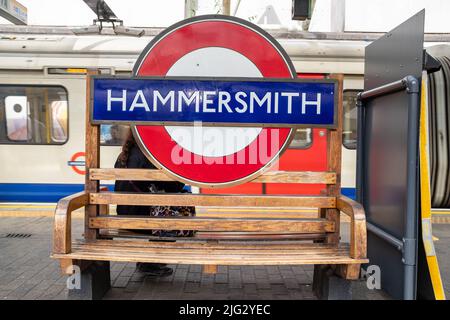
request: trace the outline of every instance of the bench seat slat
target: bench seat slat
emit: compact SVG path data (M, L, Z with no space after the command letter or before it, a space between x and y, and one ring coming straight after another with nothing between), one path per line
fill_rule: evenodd
M310 233L306 234L279 232L274 233L264 232L221 232L201 231L197 231L194 236L195 237L189 238L193 241L216 240L250 240L255 241L278 240L320 240L326 238L326 233ZM107 239L111 238L134 239L132 238L162 241L174 241L173 237L156 236L141 233L130 230L101 229L99 232L101 238Z
M108 204L131 205L149 205L172 206L200 206L239 207L297 207L320 208L336 208L336 198L324 196L272 196L250 195L226 195L182 194L156 194L134 193L104 192L100 193L91 193L89 202L92 204Z
M275 254L286 256L291 255L300 256L298 255L319 256L325 255L329 256L340 255L347 252L346 248L322 250L318 252L314 249L298 251L291 248L287 250L279 249L275 250L277 251L271 250L241 249L204 249L203 253L218 255L225 255L229 254L234 255L248 254L253 255L271 255ZM140 254L145 252L150 253L161 253L177 255L180 254L198 254L199 249L190 249L184 248L180 250L176 248L171 249L163 248L143 248L139 247L131 248L116 248L112 252L110 248L106 247L83 246L83 250L86 251L92 250L118 253L121 252L126 252L130 254Z
M195 233L195 238L201 240L253 240L255 241L260 240L264 241L265 240L322 240L326 237L326 233L309 233L307 234L295 233L277 232L279 233L256 232L200 232Z
M332 184L336 183L336 173L334 172L297 171L267 171L250 182L257 183L293 183L316 184ZM147 169L128 169L106 168L93 168L89 170L89 176L90 180L121 180L144 181L175 181L177 180L166 174L161 170Z
M294 250L301 250L305 249L316 248L316 244L306 243L300 243L297 241L271 241L261 242L235 241L222 241L218 242L196 241L191 238L177 238L177 240L172 242L164 241L153 241L131 240L97 240L92 242L88 242L84 240L78 240L74 242L77 244L86 246L93 245L97 247L104 246L108 247L112 245L119 247L156 248L178 248L182 249L187 248L206 249L227 249L231 248L236 250L241 249L270 250L276 250L290 248ZM336 245L323 243L319 246L324 249L331 248L336 248Z
M164 218L133 216L101 216L89 219L89 227L101 229L126 229L149 230L153 229L172 230L187 230L210 231L234 231L257 232L287 232L310 233L335 232L335 223L324 219L258 219L253 218L249 219L241 219L225 218L221 219L190 217L170 217Z
M301 264L358 264L367 262L367 259L352 259L349 255L348 245L344 244L335 247L324 244L318 244L276 245L270 249L270 245L264 250L264 245L259 245L251 249L252 245L241 243L228 243L222 249L210 243L204 246L195 245L191 248L181 247L172 243L159 243L157 247L151 247L156 244L146 244L142 241L125 241L109 240L101 240L92 242L75 242L72 247L72 252L68 254L53 254L53 258L66 259L92 260L134 262L154 262L176 264L256 265L278 265Z

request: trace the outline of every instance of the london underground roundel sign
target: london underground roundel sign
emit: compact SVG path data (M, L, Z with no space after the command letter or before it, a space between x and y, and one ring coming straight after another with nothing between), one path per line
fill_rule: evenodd
M243 20L232 17L220 16L200 16L182 21L170 27L153 39L141 54L135 65L133 72L133 76L167 76L236 78L237 77L262 78L296 78L296 72L289 57L280 45L265 31ZM158 167L166 170L177 178L189 184L201 186L229 186L249 180L271 164L289 144L293 132L293 128L282 128L198 126L187 127L169 126L135 126L133 130L135 137L148 158Z
M336 127L336 80L296 80L296 73L286 53L267 33L243 20L224 16L203 16L183 21L169 28L157 37L146 47L136 63L132 77L94 76L91 82L91 123L126 123L131 125L136 139L142 150L153 163L178 179L193 185L212 187L227 186L244 182L253 178L271 165L288 145L296 127Z

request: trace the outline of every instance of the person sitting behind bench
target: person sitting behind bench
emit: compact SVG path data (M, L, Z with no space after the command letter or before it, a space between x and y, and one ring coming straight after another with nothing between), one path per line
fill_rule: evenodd
M123 192L158 193L179 193L184 192L184 184L180 182L146 181L115 181L115 191ZM122 151L119 155L115 164L115 168L157 169L148 159L147 159L138 146L130 129L126 140L122 147ZM117 205L117 215L167 216L190 216L195 215L195 207L153 206ZM168 267L164 264L154 263L143 263L139 262L135 265L138 271L157 276L167 276L173 273L173 269ZM154 236L177 237L181 236L185 237L194 235L192 231L174 230L176 231L154 230L145 230L144 233L149 233Z

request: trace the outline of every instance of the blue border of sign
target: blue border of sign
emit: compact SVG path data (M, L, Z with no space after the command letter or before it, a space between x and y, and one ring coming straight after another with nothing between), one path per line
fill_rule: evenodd
M191 125L198 121L202 121L202 124L206 126L226 126L249 127L307 127L336 128L337 124L337 106L338 92L337 81L333 79L303 79L269 78L260 78L194 77L154 77L144 76L130 77L116 76L94 75L91 82L90 121L94 124L112 123L140 125ZM205 120L196 118L191 115L181 121L168 112L164 115L160 115L154 120L143 120L142 114L134 119L123 119L121 115L111 119L105 119L100 117L98 112L95 114L94 105L96 99L95 90L96 80L131 80L156 80L155 85L160 80L163 82L174 81L174 84L189 81L205 84L224 83L231 83L236 82L240 84L265 83L274 83L274 87L278 83L286 83L288 87L290 83L300 83L307 87L316 87L321 84L334 84L332 96L334 96L333 101L332 115L329 114L330 110L325 110L329 113L323 118L327 118L326 122L316 119L306 117L304 121L300 123L279 117L276 121L268 120L267 114L258 115L254 114L255 118L260 117L257 122L253 122L247 117L241 117L240 121L229 120L224 117L223 121L217 117L209 117L206 115ZM97 103L104 105L104 100L97 98ZM329 107L331 97L327 97L327 102Z

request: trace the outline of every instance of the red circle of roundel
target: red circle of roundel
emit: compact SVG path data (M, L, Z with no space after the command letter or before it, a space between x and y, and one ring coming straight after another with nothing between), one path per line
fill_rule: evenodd
M136 63L133 74L137 76L165 76L171 67L183 56L195 50L210 47L220 47L229 49L239 53L251 61L265 78L294 78L295 70L287 55L281 47L264 31L243 20L232 17L204 16L185 20L169 28L162 34L157 37L146 47ZM163 168L181 180L193 185L204 186L229 186L249 180L271 164L287 146L293 133L293 128L263 128L257 137L244 148L231 155L220 157L209 157L195 154L179 146L171 137L164 126L144 126L140 125L132 128L137 140L150 160L158 167ZM172 153L176 147L182 155L183 160L180 164L172 161Z

